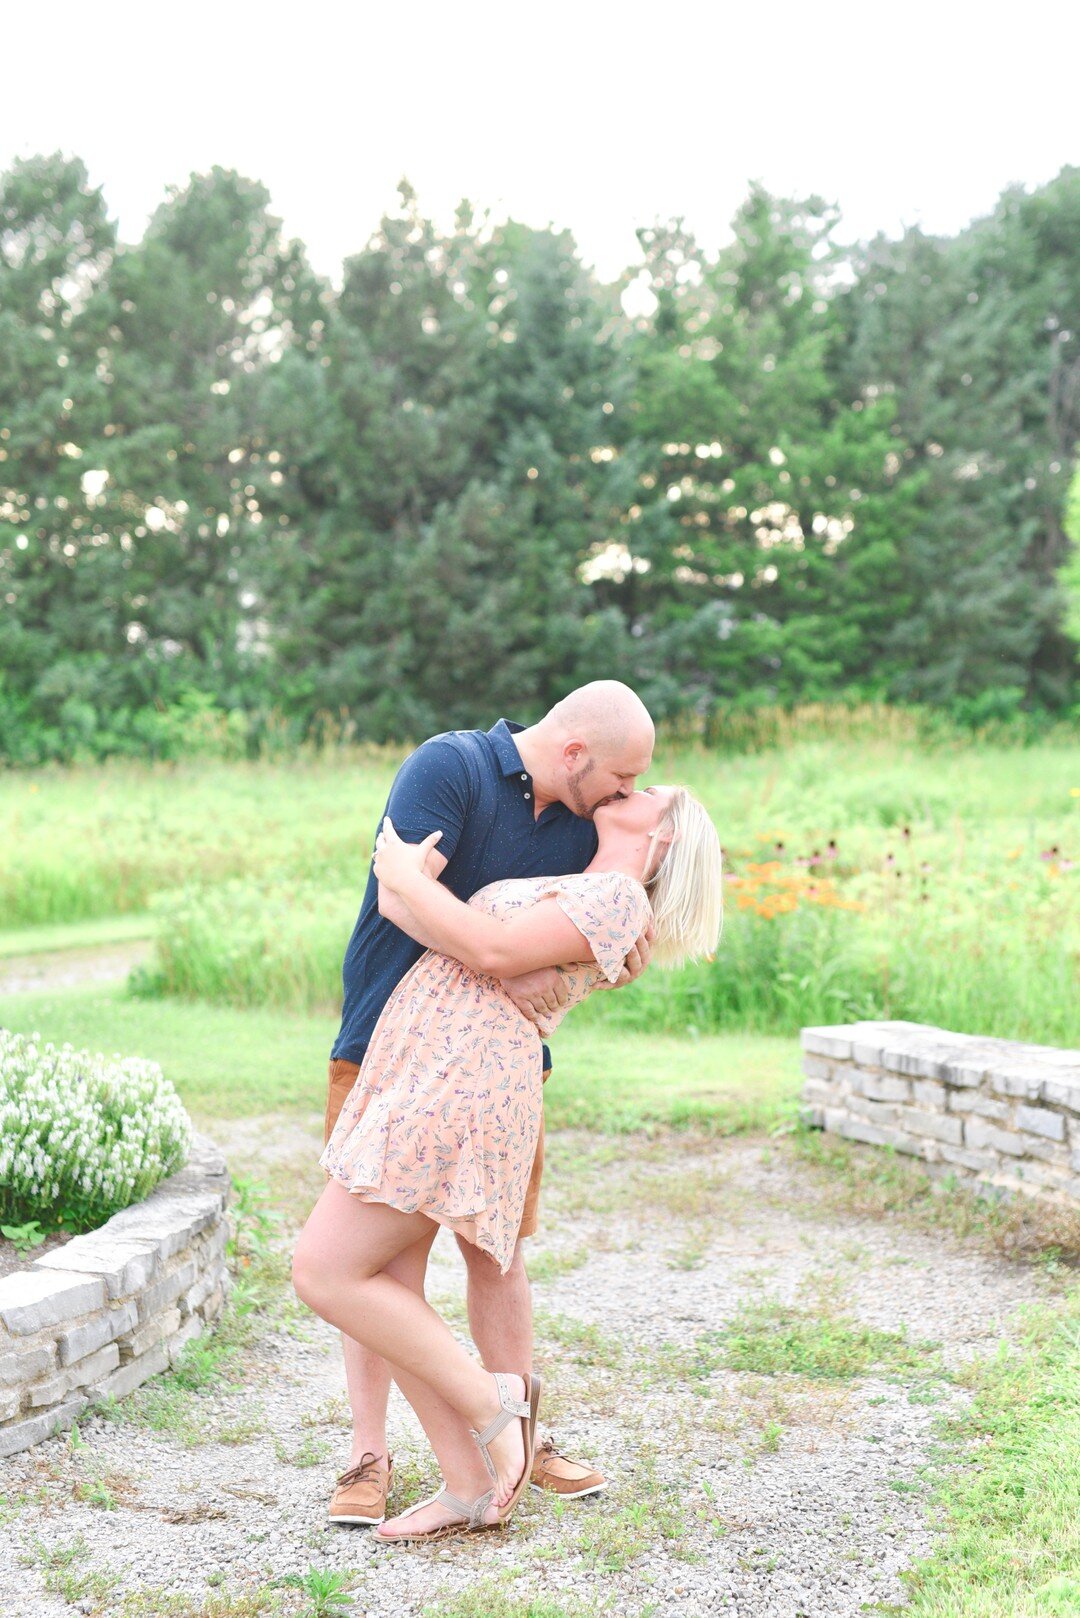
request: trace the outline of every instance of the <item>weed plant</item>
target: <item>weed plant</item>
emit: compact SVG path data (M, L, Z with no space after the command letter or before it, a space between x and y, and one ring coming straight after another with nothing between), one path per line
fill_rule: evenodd
M1006 1614L1037 1614L1060 1618L1080 1612L1080 1299L1075 1289L1060 1302L1030 1308L1023 1317L1017 1346L1002 1343L996 1352L967 1370L974 1398L967 1411L945 1423L935 1497L941 1533L930 1556L905 1575L912 1601L901 1610L911 1618L1000 1618Z

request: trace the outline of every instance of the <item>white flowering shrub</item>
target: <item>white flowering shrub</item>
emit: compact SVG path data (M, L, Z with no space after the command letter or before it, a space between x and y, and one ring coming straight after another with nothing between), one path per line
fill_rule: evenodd
M191 1139L191 1122L177 1094L156 1063L59 1048L0 1028L0 1220L8 1224L37 1219L44 1226L82 1232L102 1224L115 1212L141 1199L186 1161Z

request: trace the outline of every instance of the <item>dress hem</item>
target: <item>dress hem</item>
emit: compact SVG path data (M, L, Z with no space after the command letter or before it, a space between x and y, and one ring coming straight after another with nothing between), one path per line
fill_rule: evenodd
M351 1185L330 1171L326 1171L329 1178L353 1196L364 1202L383 1205L403 1213L416 1213L464 1238L499 1266L501 1274L507 1274L512 1263L517 1237L504 1264L494 1249L477 1240L464 1226L471 1226L475 1232L475 1221L463 1216L453 1216L441 1215L426 1208L403 1208L373 1188Z

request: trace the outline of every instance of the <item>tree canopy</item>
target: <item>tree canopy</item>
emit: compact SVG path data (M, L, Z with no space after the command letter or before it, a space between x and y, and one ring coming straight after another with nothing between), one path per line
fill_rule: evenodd
M299 737L331 715L359 736L403 740L500 710L529 719L577 681L608 674L632 681L659 716L828 698L913 700L975 712L1075 702L1078 519L1065 520L1080 424L1080 169L1067 169L1039 191L1007 190L992 213L951 239L908 233L840 248L838 211L821 198L779 198L752 186L721 251L706 255L679 219L639 231L640 258L613 287L595 280L568 233L531 228L463 204L448 231L426 218L409 186L333 287L312 272L301 242L285 240L262 185L219 167L169 191L138 244L123 245L81 161L56 155L18 161L0 180L0 756L15 761L159 749L164 715L185 704L283 718Z

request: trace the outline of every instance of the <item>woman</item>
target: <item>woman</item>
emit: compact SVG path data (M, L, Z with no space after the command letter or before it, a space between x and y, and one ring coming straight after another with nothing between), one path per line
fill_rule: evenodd
M436 1538L505 1522L526 1486L533 1457L539 1378L486 1372L422 1298L427 1252L440 1223L460 1233L506 1270L512 1257L542 1111L542 1041L564 1012L537 1027L516 1010L497 980L544 966L559 965L566 972L569 1008L602 983L616 981L627 952L651 919L654 960L671 965L715 948L721 923L721 854L716 832L701 805L683 788L653 786L596 808L598 853L581 875L495 882L464 904L426 872L425 860L441 833L409 846L385 819L374 852L382 905L406 907L421 934L435 944L403 978L383 1010L357 1080L320 1161L331 1177L299 1240L292 1273L298 1294L316 1313L389 1361L439 1460L447 1488L376 1530L385 1539Z

